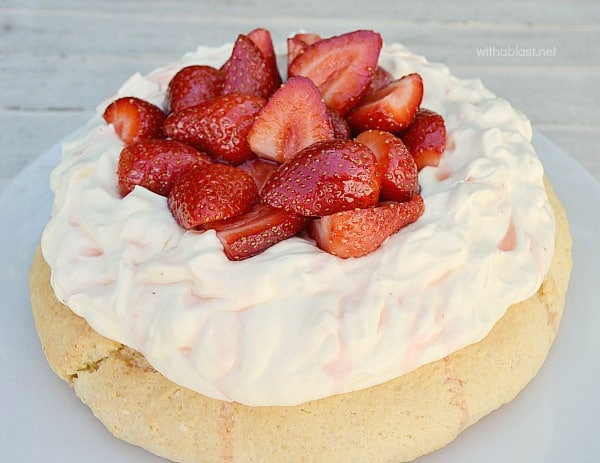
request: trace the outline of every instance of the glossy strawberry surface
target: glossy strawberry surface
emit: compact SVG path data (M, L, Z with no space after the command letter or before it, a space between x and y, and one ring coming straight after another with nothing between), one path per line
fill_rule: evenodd
M260 48L249 36L241 34L236 41L231 56L222 68L224 75L222 94L242 93L267 98L281 85L281 78L273 56L265 56ZM266 46L261 40L261 47Z
M419 170L426 166L437 166L446 146L446 130L445 123L441 115L430 110L423 108L418 111L412 124L405 132L400 135L402 139L415 159L416 164Z
M380 200L406 201L419 191L418 173L416 164L411 154L400 138L388 132L376 130L369 130L358 135L355 140L367 146L375 154L381 174L381 181Z
M261 194L263 201L275 207L294 211L305 216L320 216L343 210L372 206L378 201L380 186L380 175L374 154L365 146L351 140L334 139L314 143L301 151L277 170L265 185Z
M172 112L178 112L188 107L197 105L205 102L220 95L223 84L224 76L223 72L210 66L202 65L191 65L181 68L169 82L167 92L167 101Z
M419 218L424 210L424 204L421 196L415 195L410 201L401 203L391 202L368 208L356 209L340 212L313 220L309 227L309 233L315 239L317 246L331 254L344 258L360 257L370 253L379 248L388 237Z
M162 125L165 118L164 112L158 107L151 103L136 97L121 97L109 104L103 113L103 117L106 122L113 125L115 131L124 143L127 144L146 138L156 138L161 136L162 132Z
M245 213L253 207L258 200L258 191L252 177L245 172L235 167L222 164L211 164L200 169L190 169L177 180L173 186L168 197L168 206L176 221L185 229L193 229L208 223L222 220Z
M275 208L264 203L260 203L246 213L227 220L210 224L206 227L216 230L217 236L223 245L226 256L231 260L243 260L259 254L276 243L295 235L307 225L309 219L292 211L287 211Z
M127 145L120 153L117 172L119 191L122 196L127 195L137 185L144 187L162 196L167 196L176 180L187 170L192 167L201 167L213 162L209 156L186 144L172 140L156 139L143 139L137 142Z
M239 164L255 156L248 143L247 137L256 116L265 103L263 98L245 94L230 94L220 96L212 99L203 104L187 108L179 112L171 113L165 121L163 127L165 134L172 138L192 145L204 151L219 160L228 162L232 164Z

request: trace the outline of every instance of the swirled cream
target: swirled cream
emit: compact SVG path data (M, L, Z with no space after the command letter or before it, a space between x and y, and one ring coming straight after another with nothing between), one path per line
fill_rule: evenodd
M543 184L543 169L531 144L531 126L524 116L482 86L479 80L458 80L444 65L432 64L397 44L383 46L380 63L397 77L416 71L423 77L425 89L424 106L444 115L449 135L448 147L438 167L424 167L419 177L425 204L425 214L416 222L390 237L378 250L362 258L344 260L319 250L307 237L296 237L279 243L258 256L239 262L228 261L213 230L201 233L180 229L170 214L164 198L139 187L122 200L118 194L115 171L122 143L100 116L107 104L100 105L96 116L74 138L64 144L62 160L50 178L55 197L52 216L42 235L43 253L52 270L51 283L58 298L86 320L98 333L140 351L157 370L174 382L210 397L252 405L291 405L371 386L391 379L482 339L511 304L524 300L537 290L550 265L554 241L554 218ZM196 63L220 66L230 54L231 44L218 48L200 48L177 63L143 76L135 75L118 91L118 96L137 96L163 106L167 82L181 66Z

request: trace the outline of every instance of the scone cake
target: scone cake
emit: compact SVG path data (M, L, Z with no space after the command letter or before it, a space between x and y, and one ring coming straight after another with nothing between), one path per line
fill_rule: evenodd
M378 32L359 30L332 37L297 32L276 48L267 29L256 29L219 48L200 47L177 62L144 75L134 74L113 97L99 105L96 116L63 146L62 159L49 179L56 199L29 276L34 319L48 363L115 436L176 462L405 462L441 448L482 417L513 399L538 372L557 333L571 270L571 239L564 209L549 184L531 142L532 130L527 118L476 80L457 79L444 65L431 63L397 43L385 44Z

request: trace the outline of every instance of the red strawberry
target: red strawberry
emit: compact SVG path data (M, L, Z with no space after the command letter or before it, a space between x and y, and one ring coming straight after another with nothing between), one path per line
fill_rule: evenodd
M200 65L191 65L180 69L169 82L167 92L167 98L172 112L176 112L191 106L198 105L215 97L220 94L224 76L222 72L210 66Z
M278 163L259 158L253 158L239 165L238 167L248 173L254 180L257 186L259 192L261 192L264 185L271 176L278 168L280 164Z
M423 95L423 85L422 78L417 74L410 74L392 82L385 87L366 96L348 117L348 121L352 129L357 133L371 129L383 130L391 132L397 132L403 130L411 124L421 103Z
M277 60L270 32L266 29L262 28L256 28L247 35L259 49L265 60L265 64L268 73L272 78L271 89L267 91L269 97L282 83L282 80L277 63Z
M210 164L200 169L190 169L175 182L168 197L168 206L179 225L186 229L191 229L199 227L207 223L226 219L246 212L251 209L258 200L258 192L253 179L246 173L235 167L222 164Z
M222 94L240 93L254 95L264 98L268 98L281 84L281 78L275 60L274 54L270 56L265 56L259 47L252 39L245 35L239 35L234 45L231 56L221 69L224 73L224 80ZM265 47L264 38L260 36L261 46Z
M262 200L274 207L292 211L307 216L322 216L343 210L370 206L378 202L380 183L380 177L374 154L365 146L351 140L332 139L314 143L300 151L289 161L281 166L268 180L261 193Z
M108 124L112 124L117 134L121 140L127 144L146 138L156 138L161 136L161 129L165 116L163 111L155 105L139 98L135 97L123 97L117 99L108 105L104 112L103 117Z
M419 188L417 167L411 154L400 138L388 132L375 130L370 130L361 133L355 140L367 146L376 156L381 174L381 189L380 200L407 201L418 192Z
M309 226L309 232L320 248L332 254L342 258L361 257L377 249L388 237L407 225L417 220L422 214L424 210L424 204L422 198L416 194L410 201L401 203L392 202L382 203L378 206L362 209L356 209L340 212L313 220Z
M269 63L270 68L274 66L274 69L278 74L279 72L276 66L276 56L270 32L266 29L262 28L257 28L250 32L248 36L252 41L259 49L262 55L266 58Z
M258 114L248 136L248 141L253 152L260 157L280 162L286 161L301 149L317 141L333 138L334 133L326 107L323 103L318 89L310 79L299 76L288 79L271 97Z
M288 61L288 67L299 54L303 53L308 46L313 44L322 39L319 35L311 33L298 33L293 36L287 39L287 45L288 51L287 55Z
M197 147L218 159L237 165L255 156L252 152L247 140L247 136L256 116L265 103L265 100L257 96L237 94L230 94L217 97L202 104L187 108L183 110L169 115L164 123L163 130L169 137Z
M375 32L363 30L353 32L320 40L309 46L290 63L288 70L289 76L303 75L313 80L319 89L327 106L345 115L358 103L367 90L377 64L382 44L381 36Z
M242 260L257 255L278 242L295 235L307 225L309 219L293 212L274 208L266 204L262 203L257 205L247 213L222 221L209 224L205 228L215 229L218 237L223 245L226 256L231 260Z
M144 139L128 145L121 151L117 171L120 196L124 196L132 191L135 185L140 185L160 195L167 196L169 193L176 178L189 168L193 166L200 167L211 163L211 159L205 154L186 144L174 140L152 139Z
M327 113L331 122L333 129L334 134L334 138L338 138L342 139L351 137L351 131L348 123L344 117L336 111L327 107Z
M293 62L295 58L305 51L308 45L304 42L298 38L294 36L287 39L287 56L288 68L289 70L289 65Z
M437 113L427 109L420 109L417 113L413 122L406 131L401 134L402 139L415 159L416 164L419 170L426 166L438 166L440 158L445 149L446 143L446 130L443 117Z

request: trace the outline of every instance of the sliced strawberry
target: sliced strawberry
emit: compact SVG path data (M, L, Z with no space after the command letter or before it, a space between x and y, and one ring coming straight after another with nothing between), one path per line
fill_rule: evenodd
M381 183L380 200L409 201L419 190L417 166L411 154L400 138L388 132L376 130L369 130L358 135L355 140L367 146L376 155L381 174Z
M366 93L367 95L383 88L390 84L394 79L391 73L382 67L378 66L376 68L368 89Z
M351 130L349 124L343 116L333 109L327 108L327 113L331 122L333 129L334 134L333 137L343 139L351 137Z
M380 188L380 177L374 154L365 146L351 140L334 139L317 142L301 150L289 161L281 166L267 182L261 193L262 201L274 207L292 211L307 216L321 216L348 209L372 206L377 202Z
M270 61L270 65L276 65L276 56L270 32L266 29L262 28L257 28L248 33L248 38L250 38L254 44L258 47L262 54L266 59Z
M106 122L114 126L115 131L121 140L127 144L146 138L156 138L161 136L161 129L165 116L163 111L155 105L139 98L135 97L121 97L109 104L103 113L103 117Z
M277 68L274 53L266 57L259 47L266 47L262 33L255 33L255 39L260 41L261 45L259 46L249 37L245 35L239 35L234 45L231 56L223 66L224 80L222 94L242 93L258 96L267 99L281 84L281 77Z
M424 204L422 198L416 194L410 201L401 203L392 202L382 203L378 206L362 209L356 209L340 212L313 220L309 226L309 233L315 240L319 248L342 258L361 257L377 249L388 237L419 218L424 210Z
M375 32L363 30L353 32L320 40L310 45L290 63L288 70L289 76L303 75L313 80L319 89L327 106L345 115L358 103L367 90L377 64L382 44L381 36Z
M348 117L348 121L352 129L357 133L371 129L383 130L395 133L404 129L411 124L420 105L423 97L423 83L420 74L413 73L392 82L385 87L366 96Z
M264 185L274 172L278 169L280 164L275 162L259 158L253 158L239 165L238 167L248 173L254 180L257 186L259 192L261 192Z
M322 39L321 36L313 33L298 33L293 36L287 39L287 47L288 51L287 55L288 61L288 67L299 54L303 53L308 46L313 44Z
M417 113L413 122L406 131L401 134L402 139L415 159L416 165L419 170L426 166L437 166L446 146L446 129L443 117L439 114L427 109L420 109Z
M294 37L288 37L287 40L287 56L288 68L289 70L289 65L293 62L295 58L305 51L308 45L304 42L298 38Z
M132 191L136 184L163 196L168 195L176 178L189 168L204 166L212 162L209 156L186 144L174 140L154 139L144 139L124 147L120 154L117 171L120 196L125 196Z
M197 105L216 97L220 94L223 83L224 76L222 72L210 66L200 65L191 65L183 68L175 74L168 84L167 97L171 111L176 112L191 106Z
M269 96L282 84L282 80L277 63L277 60L271 34L267 29L261 28L256 28L247 35L259 49L266 61L266 65L268 72L272 77L271 89L267 92Z
M248 136L248 141L253 152L260 157L283 163L301 149L317 141L333 138L334 133L326 107L323 103L318 89L310 79L301 76L289 78L271 97L258 114Z
M191 169L177 179L172 188L168 197L168 206L178 224L186 229L193 229L208 223L225 219L245 213L252 208L259 198L257 189L253 179L245 172L235 167L222 164L210 164L200 169Z
M164 123L163 130L169 137L192 145L218 159L236 165L254 157L247 140L248 133L256 116L265 103L265 100L257 96L237 94L230 94L217 97L202 104L187 108L181 111L169 115Z
M247 213L222 221L209 224L204 228L215 229L218 237L223 245L226 256L231 260L242 260L259 254L273 245L295 235L307 225L309 219L293 212L274 208L266 204L262 203L257 205Z

